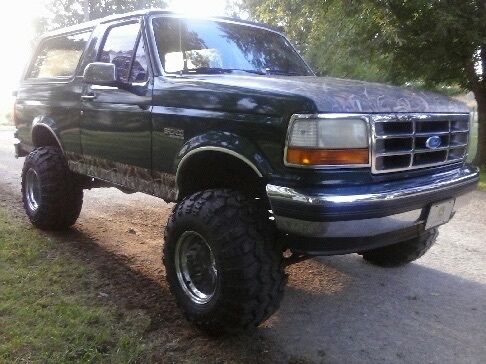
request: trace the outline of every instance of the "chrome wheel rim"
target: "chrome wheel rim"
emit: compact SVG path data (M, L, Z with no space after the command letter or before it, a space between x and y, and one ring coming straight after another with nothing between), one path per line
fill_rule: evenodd
M37 174L34 169L30 168L27 172L25 181L26 199L28 206L31 211L36 211L38 208L40 203L41 193L40 182Z
M205 239L199 233L192 231L185 231L179 238L176 245L175 256L175 266L178 280L185 294L189 297L192 302L202 305L207 303L211 300L215 293L218 279L218 273L213 252Z

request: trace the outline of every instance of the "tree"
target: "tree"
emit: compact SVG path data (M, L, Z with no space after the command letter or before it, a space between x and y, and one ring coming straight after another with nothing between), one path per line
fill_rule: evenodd
M36 29L39 34L49 30L76 24L83 22L85 18L84 10L86 6L89 10L89 17L91 20L115 14L121 14L132 11L150 8L166 8L166 2L162 0L50 0L47 4L47 8L50 14L47 18L39 18L36 22Z
M474 93L478 106L479 126L478 149L475 163L486 167L486 0L365 0L361 1L343 0L241 0L240 7L248 12L252 18L282 26L321 75L326 74L392 82L398 84L419 83L428 88L436 88L444 85L459 86Z

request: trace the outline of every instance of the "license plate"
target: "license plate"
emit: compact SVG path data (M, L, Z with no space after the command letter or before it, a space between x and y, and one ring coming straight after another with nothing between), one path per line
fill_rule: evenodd
M434 227L447 223L450 219L453 209L455 203L455 199L448 200L438 203L432 205L429 212L426 223L425 228L427 230Z

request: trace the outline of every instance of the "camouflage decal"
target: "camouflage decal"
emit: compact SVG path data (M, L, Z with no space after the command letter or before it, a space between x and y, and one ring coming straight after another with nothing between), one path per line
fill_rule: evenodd
M170 174L159 172L155 172L153 176L150 170L94 157L92 156L85 156L70 152L66 152L69 168L74 172L107 181L134 191L146 193L163 199L167 202L174 202L177 200L178 192L175 181L175 176Z
M382 84L350 80L330 78L315 79L321 82L310 82L292 89L292 92L300 93L304 87L309 95L309 97L313 99L319 111L334 112L361 112L365 113L388 112L406 113L413 112L469 112L465 105L460 102L441 95L425 91L403 88Z
M337 78L308 76L294 76L290 77L274 76L269 77L235 76L223 76L216 78L203 76L199 76L198 80L207 84L215 84L227 86L237 86L241 89L249 89L277 93L291 94L304 97L313 102L317 111L325 113L425 113L466 113L470 112L465 104L457 100L432 92L384 84Z
M174 175L169 174L161 172L153 172L153 191L154 191L153 195L162 198L168 202L173 202L177 201L178 195L178 190L176 184L176 180Z

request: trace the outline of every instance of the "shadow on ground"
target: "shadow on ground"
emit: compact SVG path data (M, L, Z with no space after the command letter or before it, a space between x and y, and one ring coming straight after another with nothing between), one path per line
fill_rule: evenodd
M314 361L350 363L360 362L453 363L478 363L486 361L486 327L486 285L423 266L421 260L402 268L388 269L374 267L366 263L357 255L335 257L318 258L291 268L290 286L281 309L271 321L272 331L283 333L280 343L297 357L305 357ZM311 277L318 277L307 286L298 275L304 270L311 271ZM340 277L329 280L321 276Z
M145 334L148 341L156 342L155 349L151 356L154 362L173 362L186 361L193 362L195 358L200 358L202 362L250 362L259 363L286 362L290 360L283 351L275 350L278 346L270 337L264 337L260 329L253 334L243 335L238 337L220 338L214 338L206 336L192 326L184 319L168 289L162 274L155 278L149 277L131 266L131 261L130 257L118 255L105 249L90 237L75 228L63 233L49 233L48 235L54 238L62 244L59 249L64 253L79 260L95 269L100 277L100 286L95 288L101 292L107 293L110 300L123 310L140 310L150 317L150 323Z

